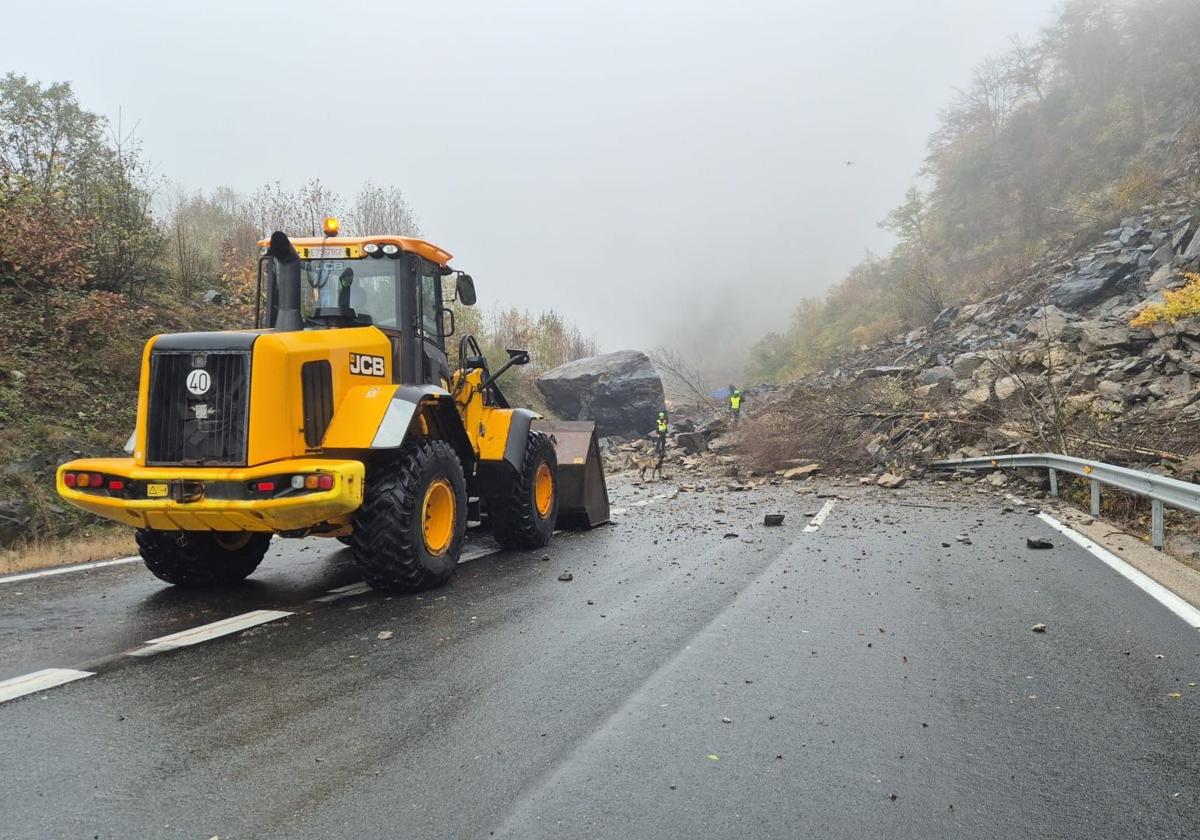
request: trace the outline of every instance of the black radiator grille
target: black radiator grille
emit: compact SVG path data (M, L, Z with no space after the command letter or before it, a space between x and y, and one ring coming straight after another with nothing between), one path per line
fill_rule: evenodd
M326 360L305 362L301 367L305 440L308 448L313 449L318 448L331 421L333 413L332 371L330 363Z
M250 352L239 351L154 351L151 356L148 423L147 460L148 465L200 464L241 466L247 463ZM193 376L192 385L200 385L206 375L208 387L198 394L189 388L189 376Z

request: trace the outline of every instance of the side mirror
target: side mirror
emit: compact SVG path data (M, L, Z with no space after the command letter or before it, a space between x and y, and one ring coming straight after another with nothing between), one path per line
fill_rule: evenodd
M456 281L456 295L458 300L463 304L469 306L474 305L477 299L472 277L468 274L460 272L457 276Z
M454 312L449 308L442 308L442 336L447 337L452 336L455 332L455 319Z
M530 362L530 357L528 351L523 349L517 349L505 348L511 365L521 366L526 365Z

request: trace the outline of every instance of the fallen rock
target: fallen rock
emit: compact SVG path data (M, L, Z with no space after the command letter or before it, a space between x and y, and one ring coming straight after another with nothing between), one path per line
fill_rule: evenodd
M912 369L904 366L892 365L883 365L865 369L859 372L859 378L867 379L907 375L912 372Z
M951 368L947 366L939 365L923 370L917 375L916 379L917 385L935 385L945 382L953 381L956 377L955 371Z
M1047 628L1046 623L1036 623L1030 628L1034 632L1041 633L1045 633Z
M1073 311L1080 311L1109 297L1128 273L1128 268L1124 266L1116 266L1091 273L1077 275L1051 286L1049 292L1051 302L1062 309Z
M1033 549L1053 549L1053 543L1047 539L1034 537L1027 537L1026 543L1028 548Z
M814 474L820 471L820 464L813 463L808 465L793 467L782 471L781 477L787 480L799 480Z
M694 432L680 432L675 435L674 440L687 454L694 455L700 454L708 450L708 440L702 432L692 431Z
M887 489L897 489L903 486L906 482L907 478L887 472L880 476L874 483L878 486Z
M771 527L775 527L782 526L784 519L784 514L766 514L764 517L764 526Z
M929 326L929 332L936 332L951 326L957 317L960 311L960 306L951 306L942 310Z
M573 580L573 574L568 571L564 571L558 575L558 580L564 582L569 582Z
M1042 340L1054 340L1058 338L1067 326L1068 320L1065 314L1059 308L1049 304L1036 312L1025 328L1027 332Z
M598 436L616 435L639 436L653 430L658 412L665 410L663 386L659 374L646 354L631 349L569 362L545 373L535 382L550 409L564 420L595 420Z
M967 379L973 376L976 370L988 362L988 358L984 354L976 352L969 352L958 355L952 362L951 367L954 374L958 379Z

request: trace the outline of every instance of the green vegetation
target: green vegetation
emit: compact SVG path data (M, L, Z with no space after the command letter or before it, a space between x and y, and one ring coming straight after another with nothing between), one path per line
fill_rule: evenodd
M823 365L843 351L927 323L947 305L984 298L1007 288L1054 240L1094 235L1156 196L1168 180L1181 189L1196 189L1181 164L1200 149L1200 5L1193 0L1069 0L1035 44L1015 43L1007 53L979 65L970 84L942 114L940 128L932 135L921 181L883 223L899 240L889 255L856 266L824 299L804 301L795 311L789 331L764 337L754 349L751 375L777 381Z
M315 178L294 189L271 183L246 196L222 187L207 194L174 192L149 171L134 137L80 106L68 84L41 85L13 73L0 79L0 349L0 468L7 480L0 496L0 546L92 527L91 517L59 507L52 485L56 464L79 454L119 454L134 424L141 351L147 338L162 332L252 327L258 240L277 228L295 235L319 235L323 216L339 215L345 232L420 234L416 215L396 187L366 183L352 201L344 201ZM513 402L533 401L532 373L594 351L596 345L554 312L538 314L497 307L489 314L459 309L458 332L475 331L493 363L502 362L504 346L530 348L536 364L505 379ZM486 280L480 278L485 301L494 297Z

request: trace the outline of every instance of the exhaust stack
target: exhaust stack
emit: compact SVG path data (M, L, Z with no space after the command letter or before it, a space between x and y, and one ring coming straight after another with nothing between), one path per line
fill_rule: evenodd
M268 253L275 260L278 308L272 326L278 331L298 331L302 329L302 323L300 309L301 285L301 268L299 255L286 234L280 231L271 234Z

